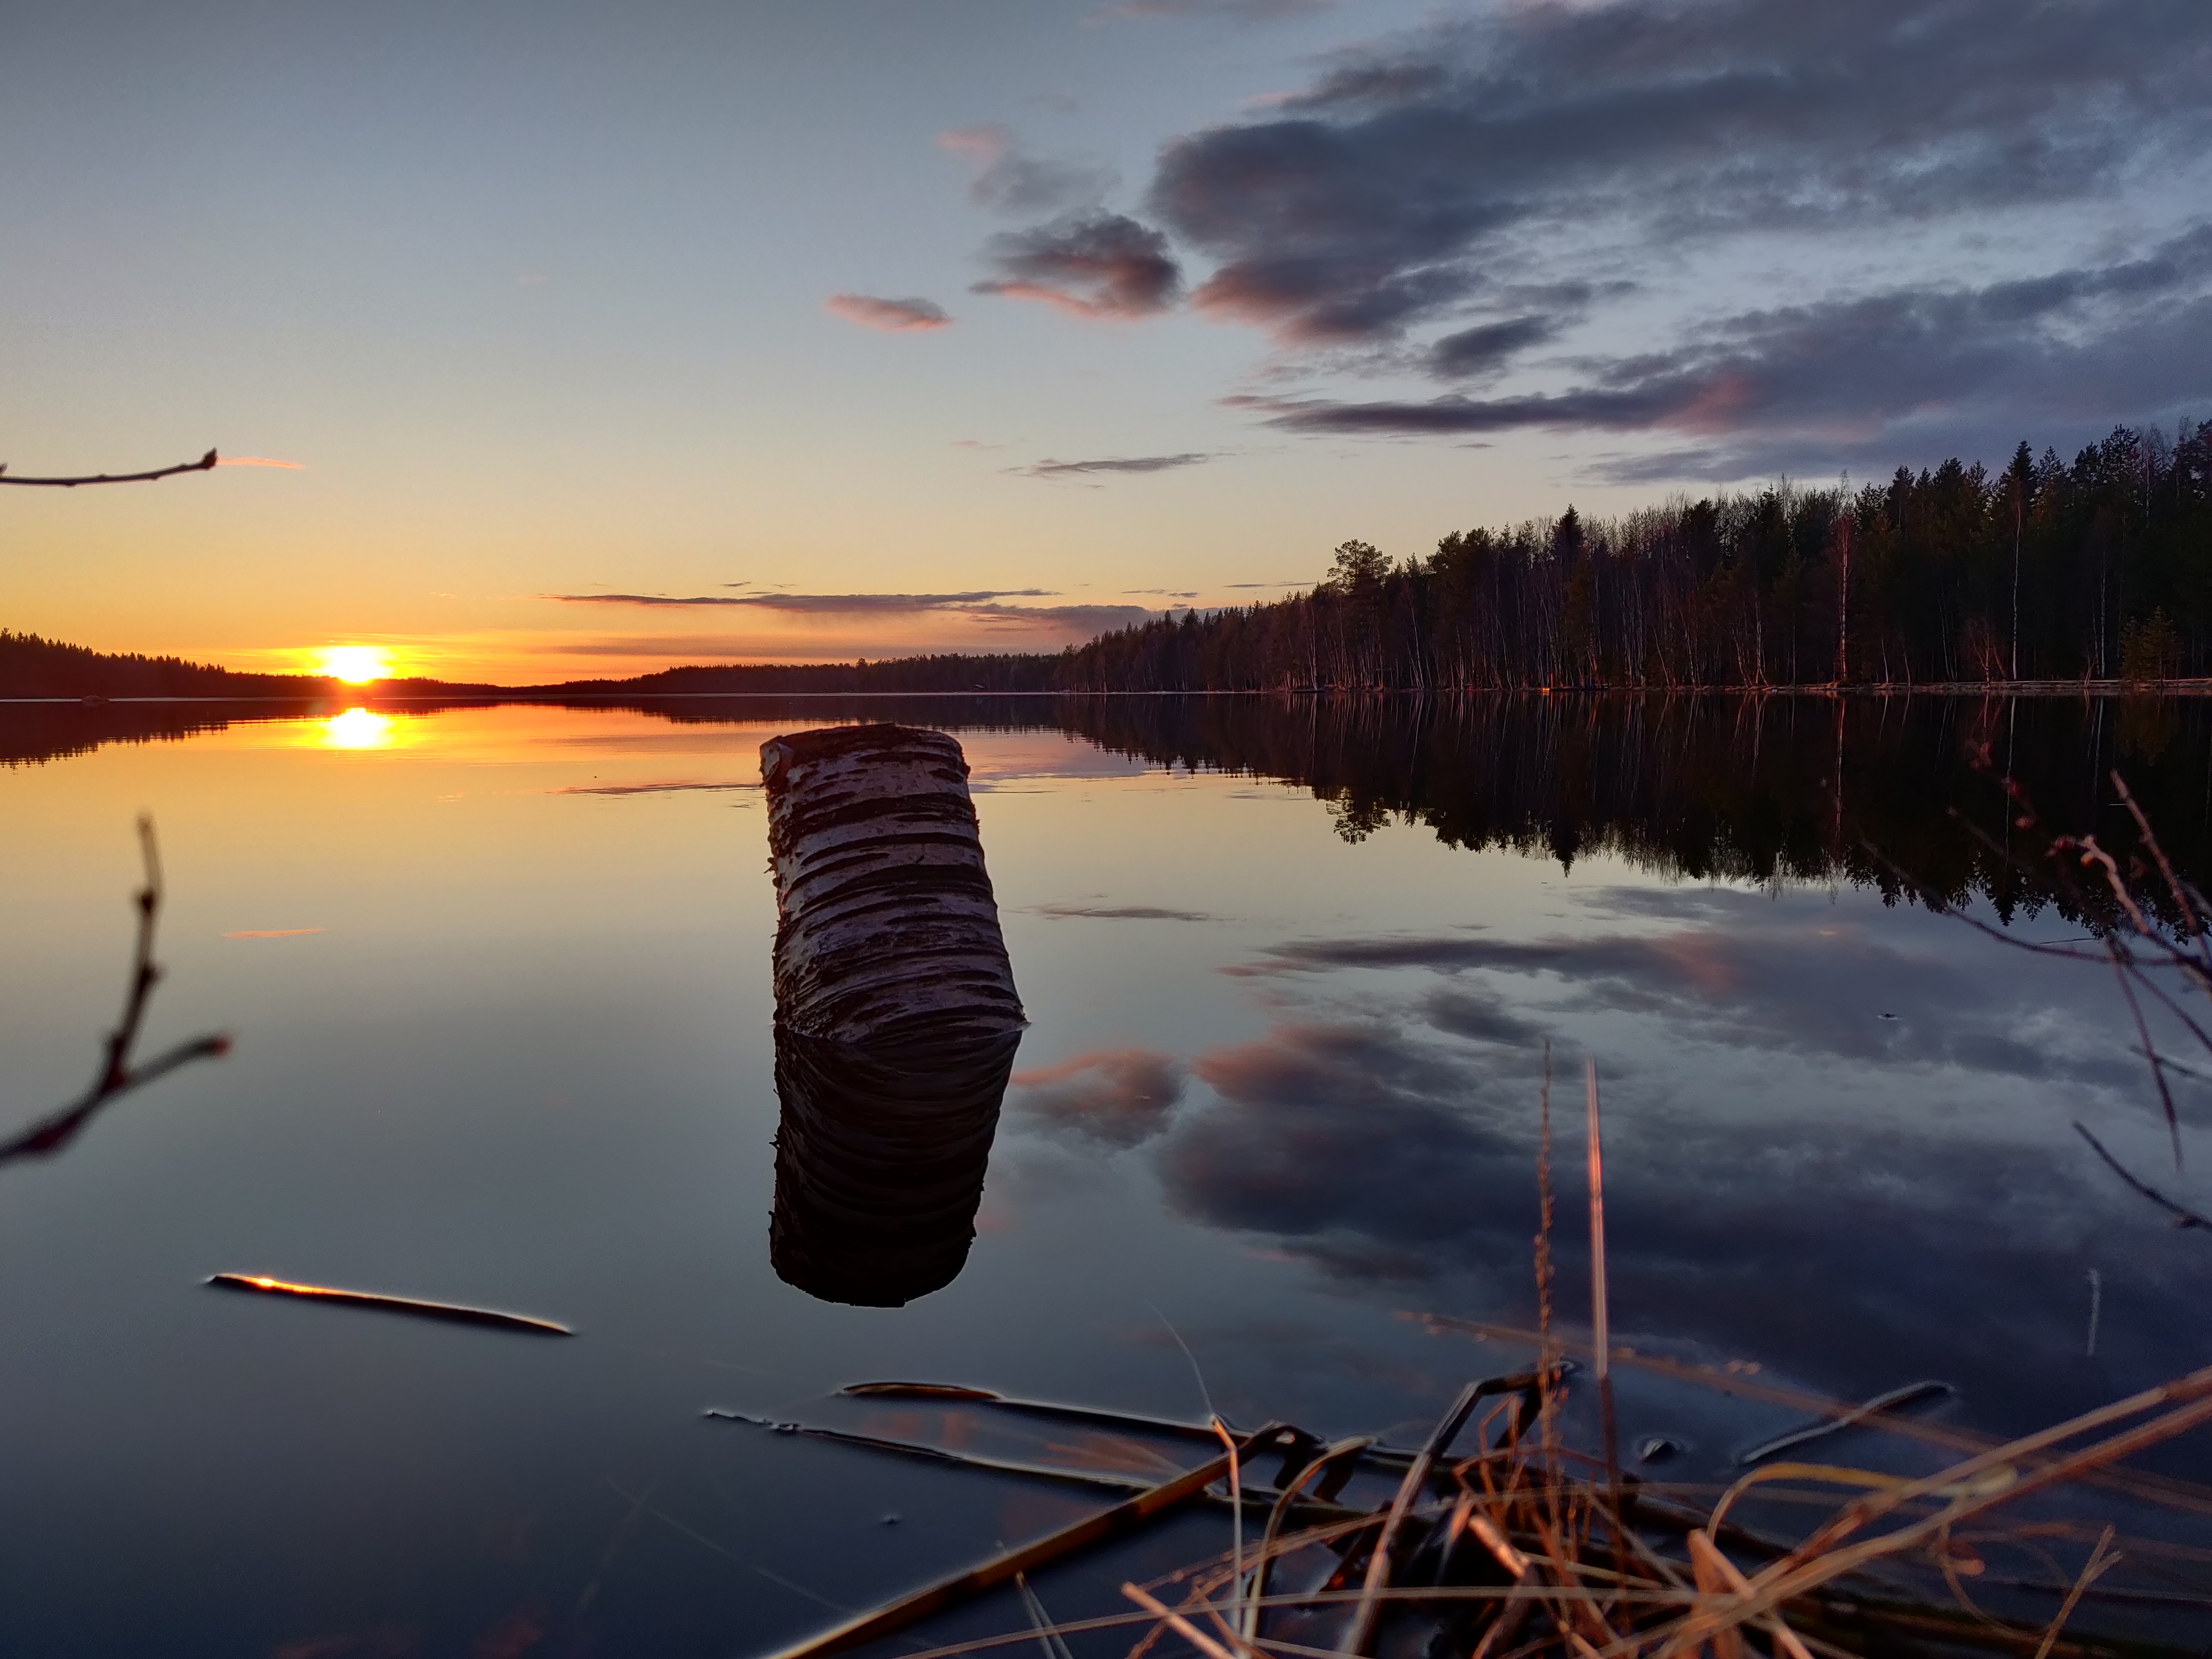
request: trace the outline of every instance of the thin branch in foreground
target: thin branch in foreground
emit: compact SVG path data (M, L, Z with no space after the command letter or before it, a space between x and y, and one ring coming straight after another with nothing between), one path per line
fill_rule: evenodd
M100 1066L89 1087L77 1100L36 1122L0 1146L0 1165L20 1159L50 1156L67 1147L100 1110L117 1098L194 1060L228 1054L233 1040L226 1034L210 1034L183 1042L144 1062L135 1062L133 1054L153 991L163 974L153 954L164 889L152 818L141 817L137 826L146 882L132 900L139 915L131 967L122 1015L106 1041Z
M2077 1121L2072 1126L2105 1163L2130 1188L2172 1215L2177 1227L2212 1231L2212 1220L2176 1202L2140 1180L2125 1169L2083 1125Z
M146 471L120 475L100 474L53 477L8 476L4 464L0 464L0 484L11 485L73 488L83 485L149 482L191 472L211 471L220 464L217 450L211 449L198 460Z

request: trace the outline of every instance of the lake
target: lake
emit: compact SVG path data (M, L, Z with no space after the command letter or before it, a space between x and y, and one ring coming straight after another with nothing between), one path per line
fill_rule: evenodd
M2212 878L2212 724L2202 702L1929 699L693 700L653 706L257 708L217 704L0 708L0 1015L9 1133L82 1090L124 986L139 811L157 821L169 889L149 1045L222 1029L236 1048L118 1102L61 1155L0 1167L0 1647L21 1655L754 1655L1097 1506L1091 1495L702 1416L709 1408L1091 1466L1170 1467L1176 1449L835 1393L863 1380L922 1379L1191 1421L1221 1414L1416 1443L1464 1382L1526 1363L1510 1331L1534 1325L1540 1111L1549 1068L1561 1329L1586 1335L1590 1309L1581 1156L1585 1059L1604 1103L1612 1334L1644 1356L1848 1400L1940 1380L1928 1422L2008 1436L2211 1362L2207 1241L2126 1188L2072 1126L2177 1200L2206 1210L2205 1084L2177 1076L2183 1170L2111 973L2010 948L1914 899L1918 881L2019 939L2081 940L2084 925L2005 873L2014 822L1993 778L2010 769L2050 826L2132 842L2108 776L2120 769L2186 876ZM894 1308L817 1300L769 1262L778 1127L761 742L852 718L943 726L963 745L1012 967L1028 1015L965 1259L950 1284ZM1627 1368L1616 1376L1623 1445L1674 1442L1668 1478L1711 1482L1803 1412ZM209 1289L228 1272L512 1310L572 1326L567 1342ZM1926 1449L1853 1431L1820 1455L1921 1471ZM1054 1615L1113 1601L1073 1570L1036 1585ZM2212 1480L2203 1436L2144 1462L2176 1480ZM1219 1548L1198 1516L1158 1545ZM2203 1515L2136 1522L2203 1541Z

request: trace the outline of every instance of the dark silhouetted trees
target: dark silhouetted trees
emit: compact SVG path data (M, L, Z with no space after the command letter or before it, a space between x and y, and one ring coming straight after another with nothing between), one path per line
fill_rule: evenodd
M1206 617L1170 617L1105 635L1064 658L1059 684L1069 690L1467 690L1547 687L1749 688L1849 683L1904 685L2031 678L2158 678L2212 674L2212 426L2183 423L2175 436L2123 428L2066 464L2048 449L2039 461L2023 442L2002 473L1956 461L1855 489L1808 489L1785 483L1754 493L1675 501L1607 522L1584 519L1571 506L1558 521L1451 533L1429 556L1395 564L1367 543L1343 543L1329 578L1306 594Z

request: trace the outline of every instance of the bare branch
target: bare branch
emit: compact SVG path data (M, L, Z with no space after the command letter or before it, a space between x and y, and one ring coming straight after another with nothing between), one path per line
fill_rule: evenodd
M219 463L218 452L212 448L198 460L151 471L124 475L97 474L72 477L41 477L8 476L4 464L0 464L0 484L9 485L75 488L82 485L155 481L185 473L213 470Z
M2183 1157L2177 1109L2166 1079L2164 1063L2154 1045L2130 981L2130 975L2141 972L2116 936L2108 936L2106 940L2115 975L2140 1037L2142 1052L2148 1060L2160 1101L2178 1170L2182 1167Z
M2130 1187L2174 1216L2177 1227L2212 1231L2212 1220L2177 1203L2136 1178L2122 1165L2083 1125L2077 1121L2072 1126L2106 1164Z
M137 824L146 883L132 899L138 915L131 969L119 1022L106 1040L99 1069L88 1090L77 1100L33 1124L0 1146L0 1165L20 1159L49 1156L67 1147L100 1110L117 1098L196 1060L226 1055L232 1043L228 1034L210 1034L183 1042L144 1062L134 1064L132 1058L152 993L162 973L153 955L163 888L157 845L151 817L141 817Z

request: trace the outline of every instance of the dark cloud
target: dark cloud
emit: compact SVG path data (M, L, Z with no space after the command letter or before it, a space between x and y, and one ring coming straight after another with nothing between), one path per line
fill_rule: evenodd
M940 145L974 161L978 170L970 185L970 197L981 205L1012 214L1037 215L1095 204L1114 181L1109 170L1039 159L1021 150L1009 129L994 124L947 131L938 137Z
M1133 626L1151 619L1156 613L1144 607L1133 605L1079 605L1048 607L978 606L967 609L965 614L979 617L993 627L1016 630L1048 627L1064 631L1095 635Z
M1200 304L1304 340L1387 335L1467 295L1494 264L1544 254L1545 239L1595 229L1622 243L1652 236L1924 221L1945 213L2076 200L2109 191L2144 162L2191 155L2212 123L2212 15L2185 0L2118 0L2022 9L2008 0L1875 0L1854 8L1809 8L1790 0L1627 0L1603 7L1522 6L1432 30L1350 61L1266 118L1212 128L1169 147L1150 195L1153 217L1220 264L1196 295Z
M1096 14L1100 17L1131 20L1164 18L1225 19L1237 21L1265 22L1311 15L1334 9L1342 0L1115 0Z
M1057 918L1166 920L1198 922L1215 919L1206 913L1150 906L1110 906L1042 905L1034 907L1037 914Z
M1494 374L1504 368L1510 359L1528 348L1553 340L1564 331L1556 319L1530 315L1474 326L1444 337L1429 348L1428 359L1431 371L1443 378L1469 378Z
M1147 474L1200 465L1217 458L1209 453L1184 453L1164 455L1065 461L1048 459L1026 466L1010 470L1026 476L1049 478L1103 474Z
M1288 347L1330 350L1315 367L1408 368L1458 382L1527 368L1523 355L1588 321L1604 340L1629 335L1619 302L1633 285L1648 305L1632 322L1649 351L1545 362L1543 378L1500 397L1243 399L1291 432L1452 438L1534 428L1652 439L1600 467L1623 480L1889 465L1902 456L2009 447L2023 428L2089 434L2115 422L2194 413L2212 393L2212 270L2197 231L2152 247L2212 135L2212 10L2192 0L1875 0L1845 9L1784 0L1618 0L1493 7L1340 56L1304 90L1166 144L1138 215L1066 217L996 245L1004 277L986 289L1047 299L1091 315L1144 316L1177 301L1182 264L1211 262L1190 300L1212 316L1262 327ZM2082 254L2087 206L2130 208L2109 249ZM1124 15L1218 9L1191 0L1132 0ZM1752 307L1754 279L1784 302ZM2037 248L2048 270L2018 275Z
M742 595L673 596L612 593L544 595L562 603L684 610L733 608L784 615L826 617L934 616L963 618L991 631L1047 633L1085 637L1145 623L1156 613L1142 606L1089 604L1046 606L1002 603L1005 599L1049 596L1054 591L1030 589L935 594L859 593L834 595L759 593ZM657 653L677 648L707 656L754 655L787 641L642 640L614 643ZM604 654L607 641L546 647L574 654ZM911 651L913 644L878 644L860 653L872 656Z
M1186 1074L1171 1056L1147 1049L1124 1048L1080 1054L1054 1066L1016 1073L1011 1080L1019 1111L1045 1125L1116 1147L1132 1147L1160 1133L1186 1089Z
M1122 215L1099 211L1066 216L1034 229L994 237L986 254L1001 276L974 285L975 292L1041 301L1085 317L1127 320L1161 313L1176 302L1182 292L1182 273L1161 233Z
M884 331L927 331L950 326L954 319L936 302L922 298L892 299L844 292L831 296L824 304L831 313L860 325Z
M842 614L969 609L1005 599L1050 596L1054 590L974 591L945 594L854 593L838 595L805 595L765 592L735 596L669 596L617 593L547 595L565 603L624 605L653 607L741 607L813 614Z
M2212 227L2197 227L2134 259L1969 288L1922 288L1746 313L1710 325L1671 349L1583 365L1589 379L1566 391L1482 399L1452 395L1423 401L1248 403L1269 410L1269 423L1304 433L1426 434L1489 433L1522 428L1575 428L1713 439L1697 453L1700 468L1731 476L1863 459L1877 465L1935 425L2008 443L2021 427L2098 421L2142 410L2164 410L2212 393L2212 367L2188 343L2212 339ZM1644 463L1655 475L1682 470L1680 457Z

